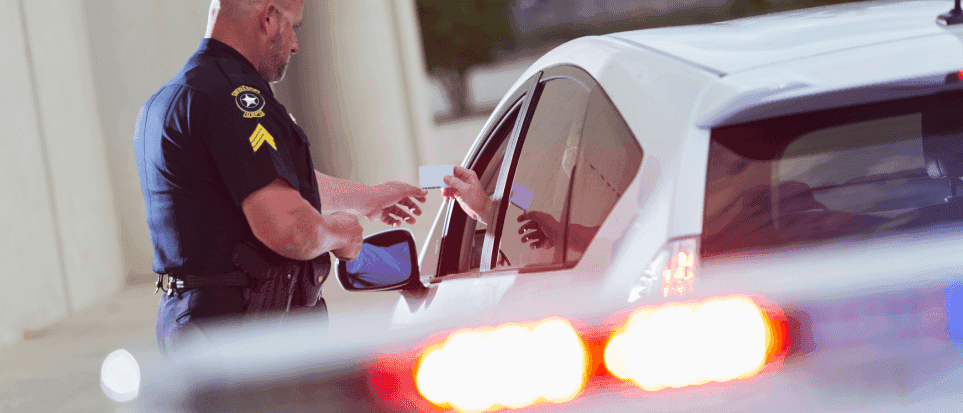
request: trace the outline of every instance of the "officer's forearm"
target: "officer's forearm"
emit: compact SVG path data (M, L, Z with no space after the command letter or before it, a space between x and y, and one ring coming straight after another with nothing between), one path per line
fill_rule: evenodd
M275 240L274 245L265 244L279 254L287 258L297 260L310 260L325 252L340 246L333 237L329 235L328 227L324 221L323 217L312 208L300 208L293 212L293 224L279 229L282 236Z
M376 194L375 190L371 186L352 181L335 178L315 171L315 175L318 183L320 196L323 209L327 211L339 211L356 214L362 213L368 199Z
M294 189L280 179L248 196L242 204L242 208L255 237L271 250L287 258L298 260L310 260L327 251L338 248L344 240L332 233L326 219Z
M277 239L273 246L266 243L272 250L287 258L297 260L311 260L326 252L333 251L343 248L349 244L350 240L330 215L326 216L320 215L311 205L292 211L293 223L285 228L279 228L285 236Z

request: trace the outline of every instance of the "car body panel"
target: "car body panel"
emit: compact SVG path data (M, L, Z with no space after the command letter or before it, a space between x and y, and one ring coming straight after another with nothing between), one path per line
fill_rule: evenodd
M614 292L626 286L668 240L701 233L710 127L806 110L923 94L946 88L945 75L963 68L963 47L956 29L947 29L936 24L934 10L944 9L931 2L843 5L838 16L821 8L739 20L716 25L649 30L573 40L547 53L527 69L495 110L462 165L468 166L499 119L534 73L562 64L581 67L601 85L627 122L643 149L642 165L632 185L612 211L576 267L545 274L492 273L467 280L447 280L433 294L437 317L423 315L424 307L414 310L406 298L399 298L394 318L396 324L437 322L447 314L463 311L455 308L469 302L475 311L494 313L517 291L543 288L519 286L551 282L557 293L571 289L585 292L607 276L603 290ZM733 54L718 60L698 48L711 46ZM852 18L872 27L870 36L864 31L852 31ZM666 36L677 39L678 47L667 47ZM854 102L834 94L851 91ZM625 258L616 258L617 246L626 249ZM781 40L766 47L758 46L775 37ZM919 15L928 14L930 20L922 23ZM443 228L442 222L436 222L433 232ZM633 238L631 232L639 232L646 235ZM447 216L439 212L439 221ZM875 30L886 33L881 38Z
M515 271L499 271L476 278L441 280L438 286L428 285L435 301L413 308L403 296L397 303L393 320L394 325L436 323L464 310L448 306L464 306L467 302L476 311L486 308L483 312L513 314L531 305L524 304L524 296L548 291L564 295L569 290L585 294L596 294L616 248L624 239L627 225L636 217L649 211L660 211L655 216L667 216L672 208L675 179L685 162L680 159L693 114L691 110L704 88L715 76L658 54L640 53L638 49L607 38L593 37L570 42L556 49L537 61L521 78L526 79L528 74L556 66L561 62L583 69L597 81L620 112L643 149L642 161L638 174L599 230L583 257L574 268L538 273L519 273ZM467 166L477 154L483 141L491 132L500 115L504 113L518 91L514 89L508 93L484 128L463 165ZM670 235L671 219L655 219L649 221L656 226L649 233ZM661 241L649 244L649 257L662 246ZM442 222L436 222L433 232L443 228ZM671 93L676 98L668 102L663 98ZM626 84L632 87L605 87L611 85ZM515 88L523 88L527 83L519 81ZM442 212L437 219L446 219ZM425 245L425 249L435 249L430 245Z
M947 11L953 4L946 1L877 2L873 1L792 11L711 24L652 29L614 34L610 36L624 39L725 74L732 74L759 67L837 52L855 50L869 46L900 40L942 34L944 29L936 20L937 16Z
M816 109L822 109L931 93L930 87L944 87L947 75L963 69L963 43L959 34L946 34L899 40L842 52L836 52L740 72L720 79L711 85L699 107L696 124L702 127L712 127ZM850 90L860 92L846 97L836 95L807 104L796 101L801 98L812 98Z

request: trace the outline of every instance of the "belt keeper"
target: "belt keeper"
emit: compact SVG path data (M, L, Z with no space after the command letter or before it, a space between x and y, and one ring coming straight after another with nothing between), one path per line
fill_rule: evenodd
M155 289L154 294L155 294L159 291L163 291L164 293L168 293L169 291L169 287L168 289L164 289L163 277L168 274L158 274L157 280L155 284Z

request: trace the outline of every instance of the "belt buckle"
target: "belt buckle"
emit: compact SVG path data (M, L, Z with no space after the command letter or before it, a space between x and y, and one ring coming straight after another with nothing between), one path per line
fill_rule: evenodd
M184 281L168 275L168 288L167 293L170 298L175 294L176 294L180 297L181 290L184 289Z

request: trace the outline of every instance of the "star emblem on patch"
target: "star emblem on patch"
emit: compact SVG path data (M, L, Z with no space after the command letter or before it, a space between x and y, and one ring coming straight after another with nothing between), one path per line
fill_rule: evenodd
M248 86L242 86L234 90L232 94L238 107L242 111L244 118L258 118L266 116L263 110L266 102L258 90Z
M255 96L251 94L245 94L241 99L244 103L246 107L251 108L252 108L256 107L260 100Z

